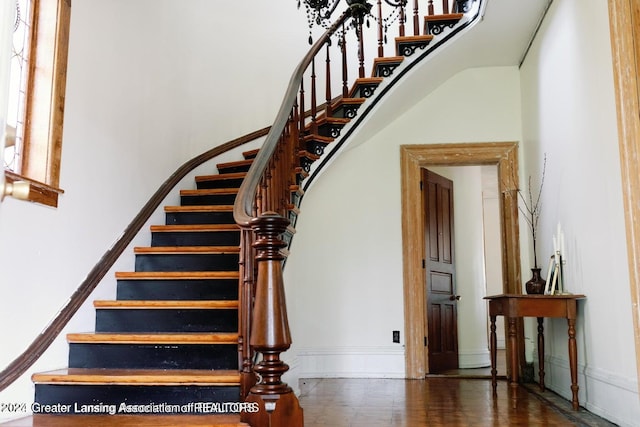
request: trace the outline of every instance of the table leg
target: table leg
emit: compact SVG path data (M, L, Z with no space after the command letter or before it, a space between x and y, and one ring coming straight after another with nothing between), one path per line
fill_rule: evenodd
M544 318L538 316L537 320L538 326L538 352L539 374L539 385L541 391L545 391L545 384L544 379L545 375L544 366L544 327L543 322Z
M516 324L517 318L513 317L508 317L509 353L511 369L511 378L509 383L513 399L516 399L518 383L519 371L518 357L517 342L517 338L516 333L517 329Z
M571 383L572 397L572 406L575 411L579 409L578 395L579 385L578 387L577 364L577 347L575 335L576 335L575 326L575 319L568 319L568 332L569 338L568 345L570 364Z
M497 395L497 347L496 324L496 316L490 316L490 350L491 370L492 382L493 396Z

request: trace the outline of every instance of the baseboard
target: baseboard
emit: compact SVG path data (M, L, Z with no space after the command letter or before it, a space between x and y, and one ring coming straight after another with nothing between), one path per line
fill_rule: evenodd
M458 354L459 362L459 369L471 369L476 368L487 367L491 366L490 363L490 351L486 348L481 349L469 350L459 350Z
M637 421L640 417L640 406L638 402L640 398L638 391L638 384L635 374L632 378L619 375L600 368L587 367L583 364L578 364L579 403L589 411L620 426L637 426ZM545 360L545 385L556 393L568 400L572 397L570 387L571 381L569 364L567 360L552 356L548 356ZM538 370L537 366L533 377L537 380Z
M346 347L324 348L299 348L298 357L300 370L299 372L300 378L405 378L405 355L404 348L399 346L386 346L382 347Z

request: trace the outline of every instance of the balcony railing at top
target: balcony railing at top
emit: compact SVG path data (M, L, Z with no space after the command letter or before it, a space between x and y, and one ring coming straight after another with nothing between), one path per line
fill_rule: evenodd
M318 132L318 123L331 116L339 98L349 98L352 85L356 80L366 78L366 62L385 55L390 39L412 35L426 35L424 16L466 11L473 0L444 0L436 5L432 0L347 0L348 7L342 14L315 42L293 73L272 128L251 167L239 191L234 208L234 218L242 230L240 266L240 308L239 331L243 397L249 395L248 399L287 394L291 391L280 379L288 367L280 359L280 354L288 349L291 344L282 281L282 263L286 245L280 236L294 232L288 224L297 214L296 202L301 195L300 185L309 171L309 164L318 158L319 152L308 147L306 142ZM318 13L318 8L330 13L337 7L339 0L304 0L310 22L325 24L327 16ZM262 354L262 361L253 367L255 351ZM256 385L256 372L261 382ZM288 425L297 425L292 419Z

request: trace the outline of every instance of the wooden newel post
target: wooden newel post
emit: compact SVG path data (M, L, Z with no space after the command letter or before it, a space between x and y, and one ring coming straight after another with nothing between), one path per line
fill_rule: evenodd
M251 221L251 226L257 236L253 245L257 252L256 257L257 269L256 290L250 344L253 349L261 354L262 360L253 368L261 380L252 388L245 402L256 402L261 410L257 412L242 412L241 420L248 423L253 427L303 427L303 414L297 398L289 386L281 381L281 377L290 368L280 358L280 354L290 348L291 340L287 316L282 269L284 255L279 251L287 245L281 238L290 222L275 212L264 212L261 216Z

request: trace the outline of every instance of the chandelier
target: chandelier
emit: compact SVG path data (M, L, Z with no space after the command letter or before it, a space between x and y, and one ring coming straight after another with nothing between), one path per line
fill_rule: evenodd
M408 0L384 0L385 3L392 7L388 17L377 17L371 14L372 4L367 0L345 0L348 8L347 11L348 15L352 17L352 28L364 22L366 16L368 27L370 18L376 21L381 21L381 25L384 29L386 40L386 31L390 22L399 18L402 11ZM312 44L312 30L314 26L319 26L327 29L330 25L332 16L340 3L340 0L298 0L298 8L304 5L306 12L309 31L309 43Z
M311 29L315 26L320 26L324 28L328 28L331 22L331 17L339 5L340 0L298 0L298 9L304 4L306 11L307 19L310 32L309 42L312 43ZM373 6L366 0L346 0L349 15L357 22L361 23L366 15L370 15L370 11Z

